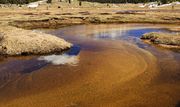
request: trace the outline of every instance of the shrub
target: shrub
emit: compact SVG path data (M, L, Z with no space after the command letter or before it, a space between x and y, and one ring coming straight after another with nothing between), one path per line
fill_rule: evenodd
M0 0L0 4L28 4L28 3L37 1L39 0Z

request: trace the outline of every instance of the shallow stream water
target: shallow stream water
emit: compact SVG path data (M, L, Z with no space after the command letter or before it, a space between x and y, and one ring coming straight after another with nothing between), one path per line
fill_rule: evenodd
M163 25L137 24L105 24L100 25L81 25L61 28L59 29L45 31L43 30L37 30L55 35L73 43L74 45L71 49L64 53L59 55L55 54L53 55L33 56L11 57L0 57L0 106L5 107L7 106L12 107L22 107L26 106L41 107L39 106L48 107L101 107L132 107L153 107L151 106L160 107L178 107L180 103L180 53L175 51L170 50L144 43L140 38L144 33L153 32L159 32L178 33L176 32L171 32L163 28Z

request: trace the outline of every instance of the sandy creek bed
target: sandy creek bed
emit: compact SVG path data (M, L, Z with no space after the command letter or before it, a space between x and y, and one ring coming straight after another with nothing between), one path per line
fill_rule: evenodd
M0 107L153 107L174 107L180 105L180 54L177 52L146 44L138 38L144 33L156 31L170 32L162 28L162 25L154 25L146 24L142 25L138 24L107 24L105 25L81 25L62 28L54 30L50 30L46 31L42 30L36 30L49 33L63 38L75 44L72 49L61 55L35 56L29 56L0 58Z

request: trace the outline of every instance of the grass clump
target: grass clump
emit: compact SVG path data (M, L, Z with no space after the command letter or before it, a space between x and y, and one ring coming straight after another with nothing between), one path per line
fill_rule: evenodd
M147 33L142 36L141 39L148 40L153 43L156 44L171 45L176 46L180 46L180 34L172 34L166 33L154 32L150 32L152 33Z

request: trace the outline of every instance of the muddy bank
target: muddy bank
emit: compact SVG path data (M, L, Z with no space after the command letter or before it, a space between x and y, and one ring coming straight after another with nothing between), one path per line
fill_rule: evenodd
M54 28L52 29L68 26L75 25L84 24L83 20L80 18L64 18L52 17L54 18L41 19L37 20L39 19L33 20L18 20L13 22L9 22L9 26L10 25L20 28L30 29L45 28Z
M175 27L173 28L168 28L166 29L172 31L176 32L180 32L180 27Z
M150 32L152 33L147 33L142 36L141 39L145 40L149 43L152 43L160 46L166 48L176 49L180 49L180 34L176 33L178 34L161 33L159 32Z
M61 14L56 14L52 17L39 18L31 19L28 18L27 20L23 19L19 19L9 22L8 21L9 25L21 28L31 29L42 28L56 28L73 25L86 24L97 24L108 23L106 24L114 23L118 24L119 23L142 23L161 24L175 24L179 25L180 23L180 18L177 13L175 15L169 16L164 16L158 13L154 13L152 14L145 12L136 12L131 13L131 11L125 11L121 12L117 11L119 12L109 13L111 12L103 13L89 13L86 15L85 16L83 12L78 13L65 15Z
M38 54L47 54L52 53L61 52L71 47L71 44L62 39L52 35L28 30L26 30L18 28L6 26L4 26L0 28L0 54L3 55L21 55Z

